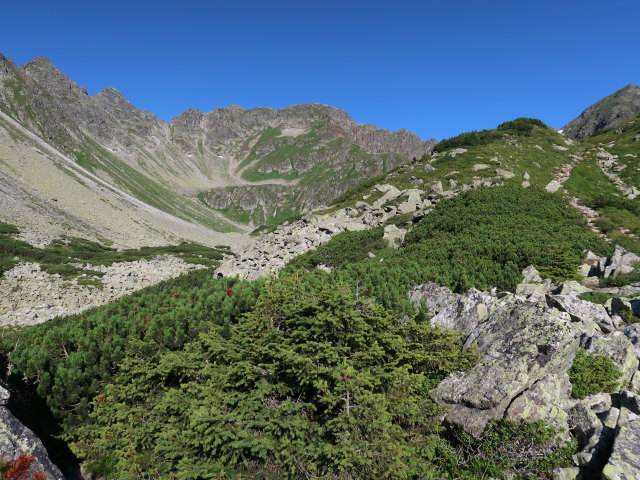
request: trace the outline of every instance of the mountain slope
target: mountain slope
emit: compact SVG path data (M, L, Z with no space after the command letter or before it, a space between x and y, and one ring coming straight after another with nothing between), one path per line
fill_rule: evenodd
M572 139L582 139L590 136L601 130L620 124L624 120L631 118L640 112L640 87L634 84L630 84L611 95L604 98L588 108L575 119L563 127L563 132Z
M299 212L324 204L357 182L403 164L430 151L435 141L424 142L407 131L389 132L370 125L357 125L345 111L318 104L298 105L278 110L263 108L247 110L234 106L203 113L191 108L168 123L134 107L115 89L107 88L92 96L59 71L46 59L40 57L17 68L9 58L0 56L0 109L90 172L147 204L181 219L220 232L251 229L253 223L268 223L282 217L282 212ZM244 196L250 198L246 211L236 212L226 199L230 186L243 186ZM283 195L264 194L265 189L286 191Z

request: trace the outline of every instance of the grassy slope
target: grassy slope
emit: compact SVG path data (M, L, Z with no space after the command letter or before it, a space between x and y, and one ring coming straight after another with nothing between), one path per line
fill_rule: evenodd
M618 156L617 163L621 165L628 165L625 169L617 173L627 186L640 188L640 119L636 118L614 128L603 131L593 137L583 140L580 145L584 159L581 164L574 169L570 178L565 184L566 188L586 205L595 208L600 216L596 224L612 241L640 255L640 200L624 199L621 193L612 180L607 177L597 163L596 152L601 149Z
M269 205L248 209L237 206L217 210L222 214L236 222L267 226L276 225L301 214L300 194L307 189L313 189L330 182L339 182L343 184L350 185L362 180L366 174L359 165L372 161L376 156L356 144L349 143L342 138L323 142L321 136L326 124L322 123L295 137L283 137L281 128L268 128L244 141L238 154L245 157L238 167L243 179L250 182L260 182L276 180L295 181L291 194ZM327 159L304 171L296 158L320 154ZM386 171L392 160L405 163L409 160L399 156L394 159L387 155L382 157L383 167ZM269 171L276 166L282 168L288 164L291 169L285 172ZM265 154L260 154L266 149L270 151ZM342 157L347 159L337 162ZM206 197L207 192L200 194Z
M529 173L531 185L543 187L552 180L558 167L569 162L568 155L579 152L578 147L566 145L563 137L551 129L535 127L529 136L517 136L506 134L486 144L467 147L467 152L453 155L450 150L423 157L417 162L399 168L389 173L359 184L339 198L332 209L351 207L365 196L369 204L382 194L372 189L375 184L390 184L400 189L418 188L428 191L434 183L441 181L446 191L449 180L453 180L457 185L470 184L476 179L499 178L498 169L508 171L516 175L506 183L522 183L524 174ZM568 151L560 151L553 148L553 144L567 147ZM488 165L484 170L474 170L474 165Z

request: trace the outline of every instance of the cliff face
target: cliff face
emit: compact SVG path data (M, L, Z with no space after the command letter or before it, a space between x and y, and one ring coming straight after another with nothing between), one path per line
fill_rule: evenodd
M228 186L245 186L245 196L254 194L262 210L283 210L300 211L323 204L342 193L357 182L408 162L431 151L435 141L423 141L413 134L404 130L390 132L371 125L359 125L345 112L336 108L317 104L296 105L278 110L263 108L247 110L234 105L204 113L191 108L169 122L158 119L153 114L136 108L117 90L109 87L92 96L43 57L17 67L9 58L0 55L0 110L102 179L116 185L144 202L179 218L220 231L239 228L231 224L246 218L258 219L255 211L244 211L225 219L229 209L212 210L196 198L197 193ZM278 202L284 197L271 195L265 205L261 188L251 189L266 184L286 186L290 191L284 204ZM292 204L291 198L305 197L302 203Z
M629 85L609 96L599 101L587 109L578 117L566 125L563 130L566 135L574 139L582 139L591 136L601 130L618 125L624 121L637 115L640 111L640 87L634 84Z

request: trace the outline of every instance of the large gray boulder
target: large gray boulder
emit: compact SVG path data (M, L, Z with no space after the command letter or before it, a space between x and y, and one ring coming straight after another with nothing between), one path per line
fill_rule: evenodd
M581 322L586 325L594 322L603 333L611 333L616 329L613 321L607 312L604 306L581 299L574 295L548 295L548 303L552 306L568 313L573 321L577 322Z
M433 315L430 322L446 328L460 330L469 334L476 328L478 324L485 321L488 317L489 313L497 302L497 298L489 293L471 289L465 295L455 294L446 288L442 287L430 282L413 288L409 293L409 299L417 306L424 304Z
M634 265L640 262L640 257L628 251L622 247L616 245L613 255L610 260L609 264L605 267L604 274L605 278L613 275L617 275L621 273L629 273L634 270Z
M51 461L45 448L42 443L33 432L24 426L5 406L9 398L8 392L4 388L0 387L0 460L6 463L12 463L22 455L28 455L34 457L29 468L26 478L32 478L33 474L39 471L43 471L47 476L47 480L64 480L64 477L58 468Z
M451 406L444 419L449 423L457 425L474 435L480 434L490 419L502 418L518 397L523 397L528 402L520 408L523 418L547 417L553 411L560 413L565 393L528 391L537 384L537 389L563 390L568 391L567 385L561 388L558 384L571 366L578 344L578 338L568 314L549 307L544 301L526 301L516 296L510 295L500 299L500 304L492 309L485 321L478 324L467 340L466 345L475 345L482 356L480 362L470 370L448 376L430 393L436 401ZM540 398L554 399L557 408L548 408ZM556 423L562 424L564 420L560 417ZM510 412L515 416L515 406Z
M602 474L602 478L608 480L636 480L640 479L640 397L632 392L623 391L621 395L621 404L620 413L615 431L615 436L611 453L608 462L604 468Z

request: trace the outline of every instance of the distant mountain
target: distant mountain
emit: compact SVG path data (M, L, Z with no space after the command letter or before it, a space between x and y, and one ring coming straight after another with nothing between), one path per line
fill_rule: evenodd
M18 124L10 128L26 129L77 165L72 169L93 176L148 206L172 217L216 232L247 231L259 224L279 222L288 215L305 211L325 204L359 182L404 164L431 151L435 141L424 141L408 131L389 132L370 125L358 125L345 111L319 104L296 105L279 110L260 108L248 110L233 106L204 113L191 108L168 123L135 107L114 88L107 88L91 96L43 57L17 67L9 58L0 55L0 111ZM45 178L38 177L38 169L20 180L17 173L0 163L4 183L11 183L10 177L34 194L59 199L58 204L66 204L71 216L89 220L60 187L62 181L51 182L44 188ZM149 231L156 234L164 229L155 224ZM170 229L166 237L181 235ZM29 139L26 143L42 150ZM0 123L6 131L8 120ZM3 218L8 221L21 219Z
M634 84L630 84L611 95L604 98L588 108L578 117L563 127L563 132L572 139L582 139L591 136L601 130L617 125L626 120L640 113L640 87Z

